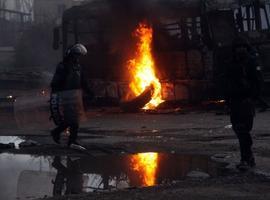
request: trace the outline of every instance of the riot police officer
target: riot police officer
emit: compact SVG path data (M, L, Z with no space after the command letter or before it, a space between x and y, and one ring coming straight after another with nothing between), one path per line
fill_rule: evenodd
M77 139L79 124L80 117L83 111L82 96L82 88L88 89L86 80L82 73L81 67L79 63L79 57L87 54L87 49L81 44L75 44L67 50L67 51L62 62L59 63L57 67L51 83L51 90L52 94L51 103L52 105L52 101L56 102L60 107L51 106L52 116L57 127L51 131L51 135L54 141L59 144L60 142L60 137L61 133L67 129L69 129L70 134L68 143L69 147L71 144L78 145ZM55 113L54 108L58 108ZM61 114L61 116L57 115Z
M252 146L253 142L250 133L252 129L255 112L254 100L258 97L260 89L260 81L256 72L256 61L252 55L249 52L250 45L246 39L241 37L239 37L234 40L232 48L233 56L230 66L228 67L227 78L227 88L226 92L227 96L227 102L231 110L230 117L233 129L237 136L239 141L240 150L241 156L241 160L239 165L236 167L241 170L246 170L250 168L255 166L255 161L254 156L252 150Z

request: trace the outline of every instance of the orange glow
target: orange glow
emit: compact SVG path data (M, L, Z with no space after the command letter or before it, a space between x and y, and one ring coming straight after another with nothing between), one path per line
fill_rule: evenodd
M156 108L159 104L163 102L161 92L161 84L156 76L155 71L155 65L154 60L152 55L152 51L151 47L153 34L153 29L144 23L140 23L138 28L135 30L135 35L138 39L136 54L135 58L128 61L128 66L133 80L131 82L129 86L134 94L135 96L139 96L148 86L153 85L154 89L152 96L152 98L149 103L145 105L144 109L152 109Z
M151 186L155 185L156 181L156 174L158 163L158 153L138 153L140 154L133 155L131 158L131 169L139 173L139 176L142 182L143 186Z

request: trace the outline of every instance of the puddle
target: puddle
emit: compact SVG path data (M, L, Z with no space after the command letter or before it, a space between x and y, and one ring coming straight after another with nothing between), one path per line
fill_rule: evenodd
M0 143L5 144L14 143L16 149L20 148L19 147L19 145L20 143L26 141L20 137L14 136L0 136Z
M28 155L5 154L0 154L0 175L3 181L0 182L1 199L10 200L29 200L37 198L41 198L47 196L57 196L67 194L76 194L84 192L116 190L132 187L144 187L167 183L182 179L192 174L203 174L203 176L212 177L222 175L224 168L223 164L215 162L206 156L192 155L185 155L158 153L145 153L101 156L95 157L70 157L66 156L44 157L45 156L36 157Z

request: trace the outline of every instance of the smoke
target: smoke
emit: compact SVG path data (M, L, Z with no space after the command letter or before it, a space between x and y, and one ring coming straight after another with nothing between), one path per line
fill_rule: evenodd
M119 37L124 38L132 33L138 25L139 23L143 21L150 22L152 17L151 16L149 3L153 1L149 0L151 1L137 0L108 0L105 2L107 2L110 8L111 14L110 12L111 19L112 29L115 34L115 38ZM131 38L126 38L129 39Z
M112 30L113 38L126 39L130 41L130 38L127 38L127 35L131 35L140 22L147 22L152 25L154 24L158 24L165 18L176 18L181 16L181 6L191 6L191 2L198 7L200 7L200 0L193 0L189 1L179 0L122 0L103 0L103 6L108 6L108 13L104 14L104 18L109 18L108 24L111 24L110 30ZM115 48L117 46L117 42L114 45Z
M109 49L110 53L120 55L120 63L122 63L122 69L124 69L128 59L133 57L135 52L134 51L136 48L136 39L133 34L135 30L141 22L145 22L152 26L154 22L155 23L159 23L160 19L164 14L165 9L160 7L159 0L104 0L103 6L109 8L105 11L109 13L104 13L103 17L106 22L105 24L109 24L108 28L110 33L109 39L110 43ZM127 74L123 74L123 77L127 77Z

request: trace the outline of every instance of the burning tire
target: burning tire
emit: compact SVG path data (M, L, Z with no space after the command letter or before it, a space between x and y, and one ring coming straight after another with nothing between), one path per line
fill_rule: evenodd
M136 112L143 108L151 99L154 91L154 89L152 85L148 87L147 87L142 94L131 100L130 101L122 102L120 106L121 106L121 109L125 112Z

